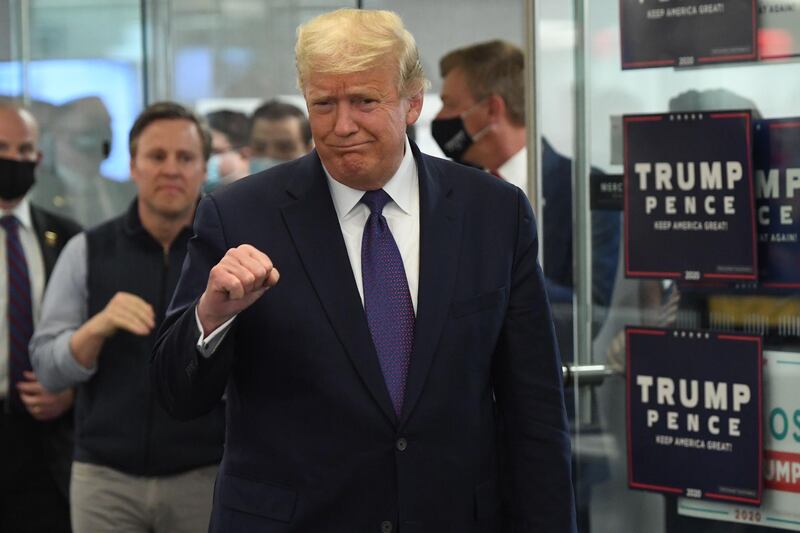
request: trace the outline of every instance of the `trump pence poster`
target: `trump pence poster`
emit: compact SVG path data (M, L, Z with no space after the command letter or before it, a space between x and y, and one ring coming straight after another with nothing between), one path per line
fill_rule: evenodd
M752 167L751 117L749 111L712 112L627 115L623 117L625 244L625 272L627 277L680 279L690 281L757 280L757 264L754 189Z
M631 488L681 495L691 498L755 505L760 504L762 488L762 377L761 337L703 331L689 331L630 327L626 329L627 369L627 424L629 484Z
M695 517L758 525L800 532L800 387L800 354L775 351L764 351L764 375L765 385L764 408L764 488L762 505L758 507L683 499L678 500L678 514Z
M757 56L756 0L620 0L620 25L622 69L674 66L690 66L726 62L755 60Z
M754 158L756 190L760 282L764 287L800 289L800 117L794 118L755 121L754 128L755 153Z

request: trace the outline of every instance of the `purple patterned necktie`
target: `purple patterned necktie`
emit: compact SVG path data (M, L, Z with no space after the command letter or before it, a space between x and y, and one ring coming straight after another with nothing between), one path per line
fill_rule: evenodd
M25 381L23 372L32 370L28 350L28 344L33 331L31 293L27 263L18 230L19 222L14 216L3 216L0 220L0 224L6 232L7 278L8 285L7 289L8 303L7 313L9 342L8 350L9 360L9 388L7 398L11 412L24 412L25 410L15 385L18 381Z
M401 255L381 210L392 199L383 189L366 192L360 201L368 206L371 212L364 227L361 252L364 301L367 320L387 388L397 415L401 413L414 336L415 316Z

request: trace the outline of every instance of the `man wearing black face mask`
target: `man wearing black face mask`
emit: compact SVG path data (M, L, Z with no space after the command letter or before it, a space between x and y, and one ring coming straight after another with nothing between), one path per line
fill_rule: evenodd
M28 112L6 104L0 104L0 226L2 233L0 240L0 357L0 531L29 532L70 532L67 494L72 448L71 409L74 397L72 389L54 395L44 390L29 366L28 342L39 313L39 306L46 280L63 246L81 228L74 222L51 214L31 204L27 195L34 182L34 170L41 156L37 148L38 132L34 119Z
M440 60L440 69L443 80L441 95L443 105L432 125L432 135L447 156L456 161L485 169L515 184L527 193L527 183L524 86L524 57L521 50L512 44L497 40L458 49L447 54Z
M450 51L440 60L442 108L432 123L432 135L447 157L462 163L482 168L519 187L528 195L528 176L525 122L524 56L522 50L511 43L494 40ZM571 161L554 151L547 140L542 139L543 175L542 191L544 200L540 217L543 226L544 270L550 302L572 305L573 274L572 270ZM593 218L595 249L593 271L593 297L596 304L605 305L609 303L616 271L619 223L617 213L612 213L613 219L595 214ZM559 343L568 353L571 342L571 326Z
M432 135L447 156L462 163L483 168L518 187L528 194L528 177L525 118L524 55L521 49L511 43L497 40L476 44L449 52L440 60L442 108L432 124ZM564 360L573 361L573 284L572 161L555 151L546 140L542 138L542 189L543 201L538 215L542 225L543 267L547 292L552 306L557 335ZM594 305L609 306L617 267L620 232L619 212L594 211L592 215L592 296ZM589 463L578 466L584 475L576 486L579 491L588 489L587 479L604 476L605 464ZM584 505L577 510L580 530L588 529L588 508ZM568 394L567 407L572 419L573 408ZM579 505L587 502L589 497L582 495L578 499Z

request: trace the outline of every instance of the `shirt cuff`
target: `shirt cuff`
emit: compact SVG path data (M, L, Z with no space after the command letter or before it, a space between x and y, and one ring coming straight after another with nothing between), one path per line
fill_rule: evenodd
M75 331L65 331L54 340L53 349L55 356L58 373L62 376L65 382L63 388L67 388L88 381L97 371L97 365L91 368L87 368L80 364L75 358L70 347L70 340Z
M197 308L195 306L195 316L197 327L200 333L196 346L199 353L205 358L209 358L217 349L229 330L236 316L232 317L204 338L203 333L203 328L199 319Z

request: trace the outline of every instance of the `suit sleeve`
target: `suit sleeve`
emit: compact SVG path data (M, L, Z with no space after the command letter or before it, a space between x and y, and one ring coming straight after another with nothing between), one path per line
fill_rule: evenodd
M541 531L570 533L576 531L574 501L571 479L571 460L570 441L563 397L561 364L542 272L537 260L538 246L534 219L530 206L519 191L517 197L518 221L509 305L493 362L493 382L498 409L504 429L505 471L510 497L510 519L514 533L530 533Z
M211 357L202 357L197 348L197 344L200 334L195 317L196 302L205 290L211 268L219 262L227 250L228 246L215 202L212 197L205 197L198 206L194 226L194 235L189 243L180 278L165 320L160 329L150 366L151 378L160 401L166 410L175 418L185 420L198 417L210 411L217 406L224 392L233 361L234 330L229 332ZM235 321L231 327L235 330Z

